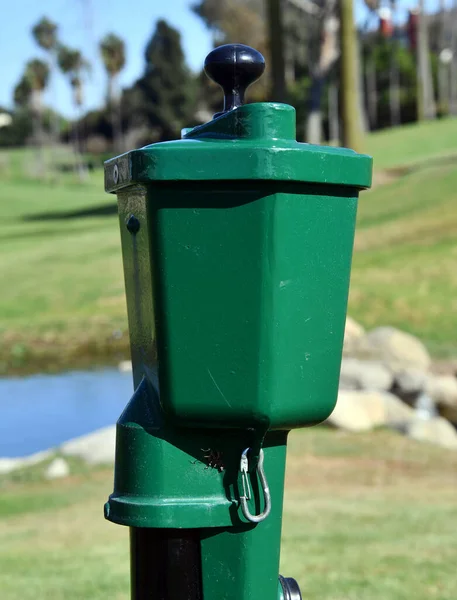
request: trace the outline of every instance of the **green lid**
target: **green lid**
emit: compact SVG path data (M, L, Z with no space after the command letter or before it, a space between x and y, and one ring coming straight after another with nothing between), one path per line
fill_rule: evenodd
M228 45L215 49L206 59L205 70L225 91L224 112L220 113L210 122L186 131L181 140L157 143L127 153L105 163L105 189L111 192L136 183L145 184L156 181L272 180L316 183L366 188L371 185L372 169L372 158L347 149L296 142L296 120L295 109L289 105L274 103L259 103L242 105L245 88L262 74L264 66L263 57L251 48L240 45Z

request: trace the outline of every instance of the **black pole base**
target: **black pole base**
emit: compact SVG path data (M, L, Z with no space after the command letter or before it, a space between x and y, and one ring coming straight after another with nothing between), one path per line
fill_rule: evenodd
M295 579L291 578L286 578L280 575L279 580L282 587L283 591L284 600L302 600L301 593L298 584Z
M131 585L131 600L202 600L201 558L200 553L200 536L198 530L135 528L131 527L130 532Z

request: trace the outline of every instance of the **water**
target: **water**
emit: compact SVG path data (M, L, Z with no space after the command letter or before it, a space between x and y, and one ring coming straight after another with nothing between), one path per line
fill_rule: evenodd
M24 456L58 445L70 439L93 431L99 428L115 423L132 394L133 386L131 373L121 373L116 370L109 369L91 372L72 372L55 375L38 375L22 378L0 379L0 457L9 457Z

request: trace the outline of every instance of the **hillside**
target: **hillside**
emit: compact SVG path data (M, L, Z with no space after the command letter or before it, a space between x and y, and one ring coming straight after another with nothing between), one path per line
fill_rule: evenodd
M457 271L455 267L457 259L457 119L449 119L369 135L367 147L373 154L376 166L395 166L394 177L388 184L377 186L371 191L361 194L359 207L349 309L356 319L369 327L381 324L391 324L411 332L422 338L434 355L443 356L457 353L457 340L454 334L457 329ZM409 164L410 168L401 168Z
M58 183L51 184L24 178L21 174L31 155L23 151L15 151L0 166L0 208L3 226L0 230L0 273L5 284L0 297L0 371L66 367L118 360L129 354L118 225L114 197L104 194L101 170L92 173L89 181L83 185L75 183L71 174L62 175ZM356 240L349 312L365 325L392 324L420 336L436 356L457 355L457 344L453 332L457 330L457 234L457 118L371 134L367 141L367 151L373 154L377 171L384 183L361 195Z

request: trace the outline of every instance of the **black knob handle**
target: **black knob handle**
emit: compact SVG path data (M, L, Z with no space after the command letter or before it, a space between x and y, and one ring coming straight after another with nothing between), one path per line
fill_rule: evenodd
M205 60L204 70L208 77L221 86L224 92L224 109L222 113L218 113L215 117L232 110L240 106L244 103L244 97L247 87L260 78L264 71L265 67L265 60L261 53L251 47L241 44L228 44L217 47L209 53Z

